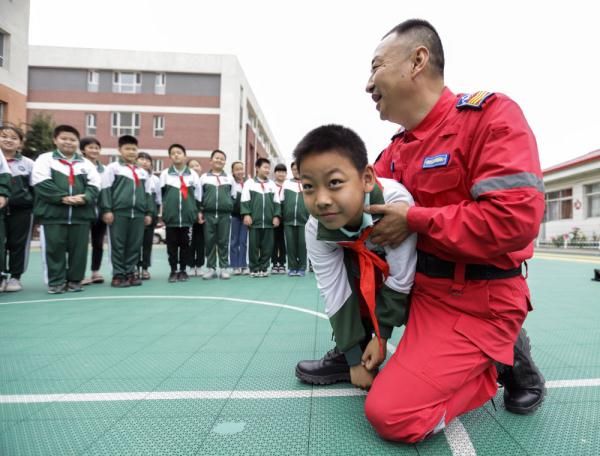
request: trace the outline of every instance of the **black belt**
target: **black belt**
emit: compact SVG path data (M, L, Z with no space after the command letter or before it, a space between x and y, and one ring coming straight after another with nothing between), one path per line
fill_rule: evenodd
M454 278L455 263L441 259L431 254L419 250L418 253L416 271L433 278ZM465 280L485 280L504 279L514 277L522 274L522 269L521 265L516 268L506 270L491 265L479 264L467 264L465 268Z

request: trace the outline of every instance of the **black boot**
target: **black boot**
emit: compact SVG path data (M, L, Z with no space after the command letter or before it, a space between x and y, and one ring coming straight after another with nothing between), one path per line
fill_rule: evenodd
M544 378L532 359L529 339L524 329L522 329L514 346L514 366L509 366L497 363L498 377L498 381L504 388L504 400L505 408L512 413L521 414L528 414L536 410L543 402L546 391Z
M339 382L350 382L350 369L344 354L335 347L325 354L323 358L316 360L308 360L300 361L296 367L296 377L306 383L320 385L327 385Z

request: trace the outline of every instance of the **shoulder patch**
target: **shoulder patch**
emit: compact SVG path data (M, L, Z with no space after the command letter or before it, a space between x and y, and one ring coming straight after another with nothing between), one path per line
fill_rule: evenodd
M481 110L483 105L488 98L494 94L494 92L482 91L477 92L463 95L458 101L455 107L460 110L463 109L474 109Z

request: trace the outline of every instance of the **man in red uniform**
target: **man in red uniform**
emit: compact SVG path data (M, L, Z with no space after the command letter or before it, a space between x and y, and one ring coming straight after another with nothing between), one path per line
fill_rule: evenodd
M392 177L405 185L418 203L418 208L400 204L371 207L372 212L386 215L373 231L372 241L382 245L399 243L411 233L417 232L419 257L407 327L396 352L374 382L366 402L366 415L380 435L389 439L414 442L442 429L454 418L485 403L496 393L497 378L505 384L505 405L511 411L524 414L534 410L542 403L545 390L543 378L531 359L528 338L520 328L531 307L528 288L521 271L521 264L533 255L533 240L537 236L544 209L543 183L535 139L518 105L504 95L485 92L456 96L443 83L444 60L442 45L436 30L426 21L410 20L397 26L385 36L375 51L367 91L371 94L382 119L401 124L403 128L382 153L375 167L379 176ZM498 378L495 362L501 366Z

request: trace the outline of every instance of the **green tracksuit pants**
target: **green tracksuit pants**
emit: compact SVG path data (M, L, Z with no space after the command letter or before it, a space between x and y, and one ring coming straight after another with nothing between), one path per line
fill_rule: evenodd
M89 223L82 224L44 224L41 228L42 253L47 279L48 286L59 286L63 284L67 281L72 282L79 282L84 278L86 266L89 236Z
M273 250L274 240L274 235L273 228L258 228L250 227L249 232L249 267L251 272L267 271Z
M154 217L152 224L144 227L142 246L140 257L137 265L143 269L148 269L151 265L152 250L154 238L154 230L157 224L157 221Z
M31 237L32 223L33 221L32 210L28 208L20 210L11 208L9 214L4 217L6 242L5 246L6 252L5 254L8 258L8 264L6 264L6 259L2 258L0 265L2 271L17 279L23 274L27 266L29 253L29 244Z
M137 217L133 218L115 214L113 224L109 226L111 259L113 270L113 276L131 274L135 272L138 262L143 239L144 229L144 217Z
M0 269L2 269L0 273L4 274L5 273L6 255L6 212L5 214L6 209L0 209Z
M302 270L302 271L306 270L306 265L307 253L305 239L305 226L301 225L302 226L285 225L284 227L286 248L288 261L288 269L295 271Z
M218 256L218 262L221 269L229 267L229 243L231 220L231 215L227 213L204 213L205 222L204 225L204 243L207 261L206 266L212 269L216 269Z

